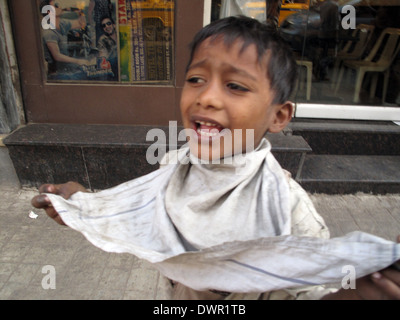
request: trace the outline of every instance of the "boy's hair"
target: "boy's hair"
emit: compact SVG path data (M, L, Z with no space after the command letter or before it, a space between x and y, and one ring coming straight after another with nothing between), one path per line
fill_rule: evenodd
M196 34L190 46L190 58L188 66L189 68L196 50L202 42L211 36L211 41L222 35L226 45L229 47L238 39L243 41L242 51L252 44L256 45L258 53L259 62L265 55L269 51L267 70L267 78L269 79L271 87L274 93L273 104L282 104L288 100L294 89L297 77L297 65L292 53L292 50L286 42L280 37L275 28L269 26L249 17L241 16L231 16L213 22L205 27Z

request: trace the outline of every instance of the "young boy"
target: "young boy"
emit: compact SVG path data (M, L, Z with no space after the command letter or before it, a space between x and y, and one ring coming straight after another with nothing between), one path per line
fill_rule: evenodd
M215 22L204 28L197 34L193 42L180 105L183 123L189 138L189 147L167 153L163 167L153 173L96 195L85 193L85 188L73 182L62 185L44 185L39 189L42 194L32 199L33 206L45 209L48 215L60 223L64 223L82 232L90 241L106 250L118 252L132 252L154 263L171 281L173 299L299 299L340 298L355 299L400 298L400 273L390 268L359 279L355 290L329 290L317 285L260 293L258 283L262 283L267 272L250 261L239 259L254 247L255 253L249 257L254 260L263 255L259 243L268 244L263 238L272 239L290 235L326 239L330 235L323 220L316 212L305 191L282 170L270 152L270 145L264 137L267 132L279 132L290 122L294 105L288 101L296 80L296 65L289 48L273 30L253 19L242 17L230 17ZM221 285L224 274L235 268L239 271ZM289 269L297 267L278 260L278 269ZM244 162L237 164L234 159L243 155ZM247 279L241 269L251 272ZM197 253L201 256L198 260L191 260ZM53 194L60 195L71 202L65 201ZM198 159L203 160L204 164L195 164Z

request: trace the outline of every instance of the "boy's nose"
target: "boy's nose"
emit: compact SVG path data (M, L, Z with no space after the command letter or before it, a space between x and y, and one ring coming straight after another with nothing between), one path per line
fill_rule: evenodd
M197 102L201 107L206 108L212 108L219 109L223 108L223 88L219 84L212 82L211 82L206 86L204 87L202 91L199 95L197 101Z

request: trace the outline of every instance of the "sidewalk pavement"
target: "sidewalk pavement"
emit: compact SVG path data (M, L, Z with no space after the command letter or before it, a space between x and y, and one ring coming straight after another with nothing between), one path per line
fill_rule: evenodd
M37 194L37 190L20 190L0 187L0 299L6 300L91 299L163 299L163 279L148 263L128 254L115 254L105 252L93 246L79 233L67 227L60 226L51 219L41 210L34 210L39 217L35 219L28 216L31 211L30 199ZM43 289L51 284L50 271L54 271L56 288Z
M33 210L30 203L31 198L37 194L37 190L21 189L14 183L12 175L5 179L0 179L0 300L92 300L115 300L140 300L166 299L167 293L165 279L148 263L128 254L107 253L93 246L80 234L69 228L58 225L41 210ZM377 196L364 194L342 196L338 195L319 195L315 194L311 197L330 228L332 236L337 236L357 229L368 232L393 240L396 235L400 233L400 195ZM32 210L38 216L29 216ZM0 174L4 176L4 169Z

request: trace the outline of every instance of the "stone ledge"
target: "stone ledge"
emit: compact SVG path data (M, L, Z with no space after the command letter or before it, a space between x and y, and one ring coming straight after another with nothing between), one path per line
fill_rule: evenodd
M349 155L400 155L400 127L392 122L380 121L324 120L307 119L295 119L288 125L293 134L302 136L312 148L314 154Z
M307 119L303 118L301 119L297 118L292 120L288 127L293 131L300 131L304 130L318 132L342 132L349 133L353 132L368 133L374 132L377 133L381 133L400 134L400 126L390 121L375 121L353 120L315 119ZM399 110L400 113L400 107Z
M24 145L59 146L103 147L118 146L149 146L155 142L146 140L146 136L149 131L153 129L160 129L165 133L167 142L169 140L169 126L158 126L102 125L62 124L31 124L22 127L10 134L4 139L4 143L9 146ZM272 147L272 151L303 152L311 152L311 148L302 137L293 135L286 135L280 134L267 134L267 138L271 143ZM178 133L184 128L179 125L176 129ZM178 145L183 145L183 142L178 142Z
M167 143L169 138L169 127L114 125L46 124L30 124L13 132L4 140L22 186L27 187L37 187L44 183L61 183L71 180L79 182L89 189L101 189L108 188L151 172L156 169L159 165L151 165L146 160L146 152L148 147L155 142L146 140L147 132L152 129L161 129L166 135ZM302 137L293 135L273 134L268 134L267 137L272 146L272 152L284 168L291 172L294 177L300 175L302 162L306 153L311 153L311 149ZM183 127L177 127L178 134ZM184 143L178 142L178 147Z
M400 156L371 156L349 155L307 155L305 159L302 172L298 180L306 190L313 193L344 194L360 192L379 194L396 193L400 193Z

